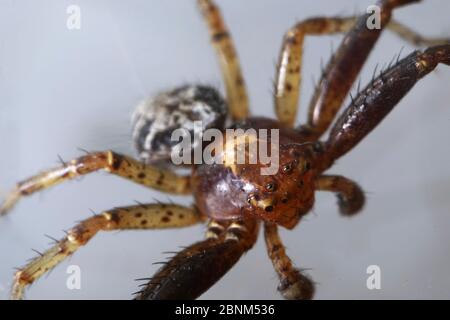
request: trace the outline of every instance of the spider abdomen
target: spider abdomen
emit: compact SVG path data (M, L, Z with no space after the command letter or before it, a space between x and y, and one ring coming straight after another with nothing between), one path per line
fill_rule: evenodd
M189 135L193 137L192 150L199 144L198 138L194 135L194 125L201 131L211 128L223 129L225 122L227 112L227 108L225 103L218 91L211 87L198 85L192 85L179 87L169 91L160 93L154 97L142 101L137 107L132 117L133 127L133 140L139 156L144 163L166 166L172 164L171 158L172 152L176 152L176 147L180 141L172 139L172 135L176 129L183 130L184 134Z

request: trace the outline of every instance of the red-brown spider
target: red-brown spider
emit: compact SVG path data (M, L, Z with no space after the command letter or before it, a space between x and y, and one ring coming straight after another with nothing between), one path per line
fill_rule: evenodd
M100 230L146 229L183 227L208 221L206 240L196 243L178 253L151 278L137 295L136 299L190 299L198 297L220 279L256 241L260 224L264 223L264 233L269 255L280 280L279 291L287 299L308 299L313 297L314 287L312 281L292 264L278 235L278 225L291 229L312 209L316 189L337 193L341 214L352 215L360 211L364 203L364 194L356 184L347 178L322 174L340 157L349 151L369 133L419 80L434 69L440 63L450 65L450 46L448 40L423 38L391 19L392 12L395 8L421 0L381 0L377 3L381 9L381 29L368 29L366 24L368 16L341 18L312 18L297 24L285 34L278 65L275 87L275 106L278 120L249 117L245 85L231 38L216 6L210 0L198 0L199 5L210 30L212 42L219 56L226 89L227 105L235 127L246 129L279 129L280 170L274 175L260 175L261 164L194 165L192 176L183 176L170 170L167 161L173 146L167 139L168 134L175 129L185 126L192 118L209 119L204 128L224 128L227 108L215 89L201 86L186 86L158 96L154 99L139 106L134 116L134 137L141 161L109 151L90 153L55 169L44 172L19 183L7 198L0 211L3 215L22 197L59 183L94 171L103 170L149 187L170 193L195 195L195 206L190 208L171 204L143 204L109 210L83 221L69 231L66 237L17 272L13 287L12 298L22 298L25 288L87 242ZM412 53L386 69L359 93L335 123L327 140L320 143L319 138L329 128L384 27L413 42L430 46L425 51ZM299 95L303 42L305 35L316 35L347 32L341 45L328 64L311 102L307 123L298 127L294 126ZM185 108L181 118L173 119L175 109L179 112L180 104ZM200 104L201 112L194 112Z

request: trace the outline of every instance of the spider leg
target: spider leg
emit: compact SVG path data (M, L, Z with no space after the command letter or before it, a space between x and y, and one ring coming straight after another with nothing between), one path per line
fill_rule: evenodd
M172 204L151 204L147 205L141 204L141 205L112 209L84 220L69 231L65 237L59 241L52 247L39 256L30 261L27 265L17 271L15 275L11 297L13 299L22 299L25 288L72 254L96 235L98 231L124 230L133 229L156 229L186 227L203 221L204 219L195 209Z
M313 138L318 138L327 129L348 93L357 76L378 38L383 28L371 30L365 26L370 14L366 14L359 18L353 17L318 17L309 19L299 23L289 30L284 37L278 63L275 87L275 109L279 120L288 126L294 126L300 93L303 46L305 35L322 35L349 32L345 36L340 47L331 59L323 72L321 79L310 104L307 125L302 128L304 134ZM416 1L417 0L397 1L388 0L379 2L382 10L381 24L407 41L417 45L425 45L450 43L450 39L432 38L426 38L403 25L395 21L390 21L393 8Z
M292 300L307 300L312 299L314 292L314 285L312 281L298 269L295 268L291 260L287 255L283 244L278 233L278 226L271 223L265 223L264 228L265 241L269 257L272 261L275 270L279 276L280 282L278 289L284 298Z
M154 275L141 291L137 293L136 300L185 299L195 299L205 292L221 278L224 274L230 270L243 254L251 248L256 241L259 228L259 223L255 220L245 220L222 223L217 221L210 222L207 234L207 239L196 243L186 248L177 254Z
M422 52L418 51L414 52L385 71L377 78L376 78L363 90L358 95L338 119L332 129L325 147L324 162L331 165L334 160L342 156L358 144L367 134L373 130L412 88L419 80L429 73L434 70L439 63L450 65L450 45L431 47Z
M227 102L230 109L231 115L234 120L245 119L249 114L248 98L244 79L242 73L237 54L230 34L221 15L220 11L216 4L211 0L198 0L198 5L203 16L208 26L212 44L216 51L219 61L226 90Z
M5 201L0 207L0 215L6 214L15 204L21 197L26 196L68 180L100 170L104 170L108 172L149 187L166 192L181 194L186 194L190 192L190 178L178 175L168 170L162 170L155 167L144 164L127 156L122 155L109 151L90 153L64 164L60 167L48 170L25 180L17 184L15 188L7 197Z
M327 191L336 192L338 200L338 204L341 214L345 216L351 216L355 214L361 210L364 204L365 200L364 193L358 184L346 178L341 176L329 175L322 175L317 178L315 183L316 185L316 189L320 191Z

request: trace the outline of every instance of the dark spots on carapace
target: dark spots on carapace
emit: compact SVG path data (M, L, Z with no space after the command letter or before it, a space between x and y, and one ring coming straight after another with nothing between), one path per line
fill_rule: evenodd
M179 214L178 217L180 219L184 219L184 214Z
M137 218L143 217L141 216L144 215L140 212L137 212L137 214L136 212L134 216Z
M169 211L166 212L167 216L173 216L173 212L169 210Z
M148 222L148 221L144 219L144 220L141 221L141 225L143 225L143 226L147 224Z

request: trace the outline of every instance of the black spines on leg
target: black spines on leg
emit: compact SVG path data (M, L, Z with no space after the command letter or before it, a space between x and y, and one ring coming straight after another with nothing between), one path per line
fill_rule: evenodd
M383 72L355 97L351 104L343 113L337 121L332 129L326 145L330 158L334 160L345 154L364 138L368 133L372 131L412 88L420 79L435 69L438 63L450 64L450 45L443 45L441 46L431 47L423 52L419 51L414 52L403 59Z
M195 299L205 292L221 278L239 259L246 250L238 241L220 241L216 239L209 239L198 243L186 248L174 256L171 260L164 264L161 268L151 279L137 295L134 299L141 300L191 299Z

